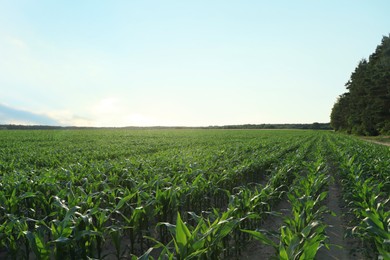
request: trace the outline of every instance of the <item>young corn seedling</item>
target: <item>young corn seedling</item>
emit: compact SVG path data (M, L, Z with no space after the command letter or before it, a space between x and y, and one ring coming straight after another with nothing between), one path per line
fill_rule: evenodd
M279 258L283 260L296 259L304 260L309 259L314 259L317 253L321 246L323 246L324 242L327 238L324 233L326 225L318 221L313 221L304 227L300 232L296 232L295 228L294 226L292 230L289 225L281 227L281 239L279 247Z
M91 214L93 226L93 230L99 234L99 235L96 236L96 248L98 259L102 259L102 258L104 239L107 232L107 222L108 222L110 218L109 209L93 208L90 213Z
M45 227L41 227L43 228L39 228L36 232L27 231L26 230L25 235L29 243L29 245L35 255L35 257L39 260L46 260L50 259L51 252L50 247L50 246L45 240L45 233L44 231Z
M4 246L7 250L12 259L16 259L20 257L22 252L21 249L24 239L25 252L25 256L28 257L29 253L29 244L24 235L28 230L27 218L19 218L10 214L6 215L7 220L4 221L0 227L0 245Z
M378 203L376 208L367 209L361 212L362 217L365 217L361 223L357 226L352 229L352 233L358 236L365 238L370 238L374 241L376 249L378 250L380 256L384 259L390 259L390 211L385 210L385 204L389 202L390 198L383 203Z
M201 232L202 226L205 224L202 218L198 224L192 232L182 220L179 212L177 215L176 226L168 223L160 223L160 225L164 225L168 228L172 235L172 240L166 245L151 238L147 237L157 243L153 248L163 248L159 258L164 259L164 258L173 259L190 259L194 258L199 257L206 252L205 245L206 241ZM140 258L145 258L145 254L144 256ZM146 254L149 254L149 250Z
M320 160L308 166L309 172L307 177L300 180L292 192L287 195L292 206L292 216L285 219L285 226L281 226L281 232L279 248L279 255L280 259L314 259L319 248L323 246L327 246L325 231L326 225L321 222L322 217L325 213L329 212L326 206L321 205L327 195L327 191L321 192L326 184L327 185L329 177L321 171L322 165Z
M184 223L179 213L177 215L176 226L168 223L159 223L159 225L165 225L172 234L172 240L166 245L151 238L149 238L157 243L155 248L163 248L159 258L178 259L220 259L223 255L226 245L224 242L224 238L230 234L230 233L236 226L239 221L229 217L229 211L224 213L211 222L209 219L205 219L192 213L190 214L199 221L194 229Z

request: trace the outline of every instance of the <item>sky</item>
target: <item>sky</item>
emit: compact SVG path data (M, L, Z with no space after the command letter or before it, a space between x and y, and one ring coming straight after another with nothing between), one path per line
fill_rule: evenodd
M244 124L329 122L331 109L338 96L346 91L344 85L361 59L369 57L384 36L390 34L389 0L295 0L264 1L256 0L197 0L189 1L177 0L151 1L131 0L126 1L80 0L55 1L49 0L0 0L0 124L31 124L71 126L198 126Z

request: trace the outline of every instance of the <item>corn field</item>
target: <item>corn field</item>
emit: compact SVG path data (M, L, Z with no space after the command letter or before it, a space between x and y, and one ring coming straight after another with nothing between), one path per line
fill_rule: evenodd
M259 244L271 251L276 259L315 259L319 250L332 250L326 215L336 215L328 206L329 186L336 182L341 188L344 215L336 217L348 219L345 235L358 241L367 259L390 259L390 148L365 142L356 138L325 131L205 130L119 130L72 130L0 131L0 259L241 259L250 244ZM280 218L281 223L277 230L270 230L264 224L269 218ZM289 213L283 215L279 208L280 203L288 203ZM257 259L263 259L260 252Z

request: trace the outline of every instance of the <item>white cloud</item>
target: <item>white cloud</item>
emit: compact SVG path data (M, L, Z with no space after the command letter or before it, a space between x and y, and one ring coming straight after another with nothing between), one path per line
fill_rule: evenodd
M90 117L91 119L91 123L95 126L107 127L112 126L120 127L127 126L151 126L158 125L158 121L153 118L149 116L144 112L140 111L134 111L121 99L117 97L107 97L102 99L92 106L89 110Z
M13 47L14 47L18 49L24 50L28 49L28 47L27 43L20 39L12 36L7 35L9 36L5 36L6 42Z
M2 97L1 102L15 103L8 100L11 99L24 98L26 102L38 109L49 107L53 109L60 109L68 104L80 104L89 97L105 92L108 85L112 85L117 78L114 74L112 69L112 65L106 55L95 51L73 48L62 48L43 41L24 39L1 33L0 29L0 85L8 88L6 93Z
M124 117L124 122L126 122L126 125L131 126L155 126L159 125L157 120L139 113L135 113Z
M92 112L96 115L103 115L110 114L112 115L120 112L121 110L121 106L120 101L118 98L114 97L108 97L101 100L93 107Z
M141 111L142 108L135 111L119 98L113 97L106 97L91 105L87 106L86 111L78 110L77 112L70 109L62 109L46 111L41 109L28 109L14 108L0 104L0 120L10 124L35 124L69 126L103 127L145 126L152 126L161 125L158 120L148 115L148 111Z
M94 126L94 122L88 118L75 115L72 111L66 110L58 110L54 111L51 111L46 113L47 116L55 120L60 123L61 126L84 126L88 127L90 126Z

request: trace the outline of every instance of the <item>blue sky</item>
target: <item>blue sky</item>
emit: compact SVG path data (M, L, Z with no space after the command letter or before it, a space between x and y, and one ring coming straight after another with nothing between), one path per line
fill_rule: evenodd
M382 36L390 34L390 1L347 1L302 1L231 1L135 1L60 1L0 0L0 123L93 126L148 126L155 125L178 126L198 126L239 124L328 122L331 109L337 97L345 91L344 85L359 61L369 56L381 42Z

